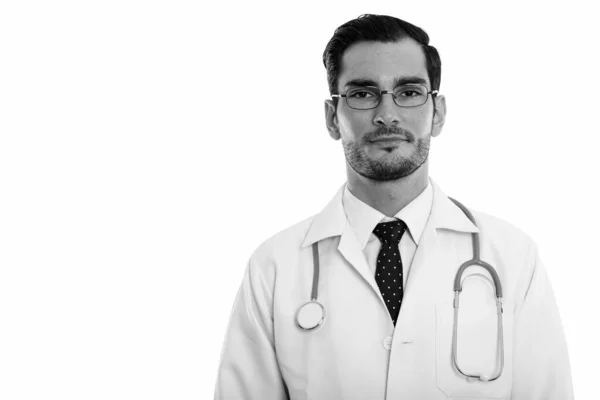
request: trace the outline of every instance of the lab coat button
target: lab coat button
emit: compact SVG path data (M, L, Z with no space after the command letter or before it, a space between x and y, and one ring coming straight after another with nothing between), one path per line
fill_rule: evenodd
M383 340L383 346L387 351L391 350L392 344L392 338L390 335Z

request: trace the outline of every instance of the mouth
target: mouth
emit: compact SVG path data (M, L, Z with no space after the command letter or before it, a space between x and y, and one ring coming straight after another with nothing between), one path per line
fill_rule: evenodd
M403 141L407 141L405 138L397 136L391 136L387 137L381 137L371 141L372 143L381 142L392 142Z

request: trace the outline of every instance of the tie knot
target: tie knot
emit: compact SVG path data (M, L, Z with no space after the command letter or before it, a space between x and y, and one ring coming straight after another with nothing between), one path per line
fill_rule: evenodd
M381 241L388 241L392 242L399 243L403 234L407 227L405 223L401 220L396 220L394 221L386 222L377 224L377 225L373 232Z

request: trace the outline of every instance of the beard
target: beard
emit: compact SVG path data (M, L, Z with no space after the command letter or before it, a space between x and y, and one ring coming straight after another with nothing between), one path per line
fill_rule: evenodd
M343 146L346 159L351 168L360 175L371 180L383 182L396 180L410 175L418 169L427 160L430 148L431 132L425 138L417 139L410 131L395 127L382 127L378 131L364 135L359 141L342 141ZM402 136L408 140L400 145L415 145L414 151L407 157L397 156L392 159L382 161L374 160L366 154L365 147L374 145L369 142L381 136L389 136L392 135ZM394 150L383 148L389 153Z

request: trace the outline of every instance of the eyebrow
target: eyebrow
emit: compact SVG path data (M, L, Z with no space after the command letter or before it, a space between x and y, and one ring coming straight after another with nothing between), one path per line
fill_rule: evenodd
M415 76L407 76L403 77L397 77L393 79L393 87L396 87L400 85L413 84L419 84L427 86L427 81L421 77ZM348 81L345 85L345 87L354 86L370 86L379 87L377 83L373 80L369 79L364 79L358 78L360 79L355 79Z

